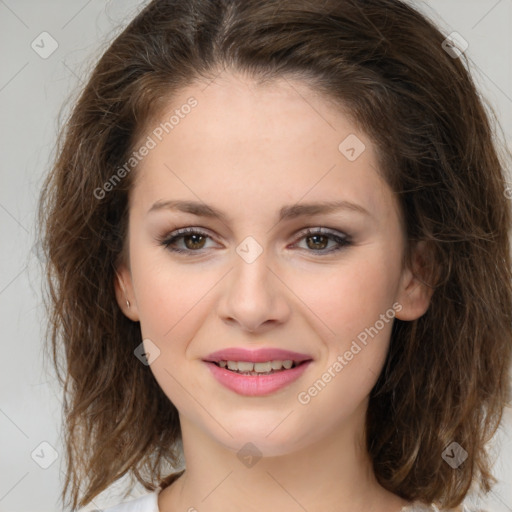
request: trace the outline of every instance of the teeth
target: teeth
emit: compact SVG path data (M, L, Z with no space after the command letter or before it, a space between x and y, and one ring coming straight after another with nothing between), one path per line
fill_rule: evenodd
M254 371L258 373L269 372L272 370L272 363L273 362L269 361L267 362L263 362L255 363L254 366ZM239 369L241 369L240 364L242 363L239 363Z
M237 365L237 370L241 372L249 372L253 371L255 364L251 362L236 362L233 364ZM231 361L227 363L234 363Z
M254 373L267 373L284 369L290 369L295 363L291 360L272 360L274 361L259 362L257 363L241 361L219 361L218 364L221 368L228 368L229 370L236 371L243 373L251 372Z
M228 361L227 364L228 369L231 370L238 370L238 363L233 361Z

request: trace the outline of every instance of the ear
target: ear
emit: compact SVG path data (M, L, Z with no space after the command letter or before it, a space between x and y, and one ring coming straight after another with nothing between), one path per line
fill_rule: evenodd
M117 266L117 268L115 272L114 285L117 302L126 317L133 321L138 321L140 320L135 297L132 280L131 273L124 263Z
M402 309L396 312L396 318L406 321L411 321L421 317L428 309L434 289L431 285L429 281L432 277L426 269L432 268L433 261L430 260L431 256L425 241L420 241L414 248L410 266L407 266L402 273L397 301L402 305Z

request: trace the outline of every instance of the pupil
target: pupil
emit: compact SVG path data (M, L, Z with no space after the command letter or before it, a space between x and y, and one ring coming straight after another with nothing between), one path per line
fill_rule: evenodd
M196 249L201 248L204 243L204 237L203 235L192 234L187 236L183 239L185 240L185 245L190 249ZM192 239L194 240L191 244L186 242L188 242ZM197 239L203 239L203 240L202 240L198 242ZM199 244L199 247L197 247L197 244ZM203 244L200 243L203 242Z
M312 245L308 243L309 248L319 248L318 245L318 239L324 238L324 243L322 244L321 245L320 249L324 249L326 246L327 245L326 238L324 235L312 235L308 237L308 240L312 240L314 239L316 240L313 245L313 247L310 246Z

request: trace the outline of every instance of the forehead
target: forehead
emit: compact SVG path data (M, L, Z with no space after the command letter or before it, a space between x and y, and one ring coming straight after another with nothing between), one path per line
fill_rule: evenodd
M144 202L187 197L201 200L213 194L223 203L235 200L244 204L247 211L259 207L278 208L271 200L299 201L304 197L307 201L350 198L380 216L387 207L394 207L389 188L379 175L374 147L366 135L358 130L340 108L302 82L283 78L262 84L240 75L224 74L209 82L197 82L181 90L173 97L168 106L146 131L144 138L150 136L156 145L137 167L137 181L134 193Z

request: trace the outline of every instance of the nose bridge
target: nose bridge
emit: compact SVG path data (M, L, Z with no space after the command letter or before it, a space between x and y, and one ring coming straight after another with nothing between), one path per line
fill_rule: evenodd
M272 293L272 287L269 281L269 255L254 237L248 236L236 247L235 270L232 276L233 283L230 289L238 296L236 300L251 303L258 300L258 307L262 307L264 303L270 300Z
M270 268L271 263L269 255L254 237L248 236L237 246L234 258L234 270L230 272L229 283L224 292L219 313L223 318L234 320L243 328L254 331L262 324L272 320L283 321L288 309L282 292L279 288L279 282Z

